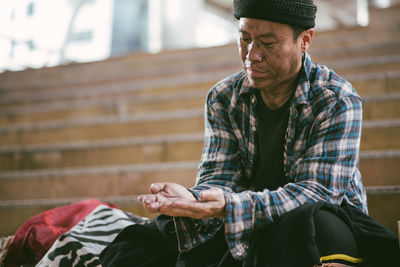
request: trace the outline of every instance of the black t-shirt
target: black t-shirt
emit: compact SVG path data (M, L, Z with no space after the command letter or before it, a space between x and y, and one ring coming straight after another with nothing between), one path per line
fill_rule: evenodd
M252 182L252 190L261 191L265 189L274 190L286 184L287 180L284 171L284 166L283 157L285 137L289 115L289 110L292 97L281 107L275 110L269 109L262 100L259 89L256 91L257 99L256 117L257 123L257 151L255 175Z

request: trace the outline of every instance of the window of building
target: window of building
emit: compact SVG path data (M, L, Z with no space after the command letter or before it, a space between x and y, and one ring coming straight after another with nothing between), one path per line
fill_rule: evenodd
M27 7L27 11L26 12L27 16L32 16L34 14L35 10L35 4L34 2L30 2Z
M69 37L69 41L90 42L93 38L93 31L84 31L82 32L78 32L73 34Z
M10 17L10 19L12 22L15 18L15 9L12 9Z
M34 41L32 40L28 40L30 41L26 41L28 42L26 43L30 51L31 50L32 51L36 49L36 46Z
M9 53L9 57L12 58L14 57L15 52L15 48L17 44L15 40L11 40Z

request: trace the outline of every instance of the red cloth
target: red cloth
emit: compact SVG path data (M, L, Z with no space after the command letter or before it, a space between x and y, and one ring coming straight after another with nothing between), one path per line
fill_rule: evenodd
M5 261L5 266L19 266L23 264L36 263L43 257L60 235L66 232L78 223L94 210L98 205L102 204L112 208L116 208L116 206L94 199L91 199L80 202L55 208L41 213L27 220L17 231L9 245Z

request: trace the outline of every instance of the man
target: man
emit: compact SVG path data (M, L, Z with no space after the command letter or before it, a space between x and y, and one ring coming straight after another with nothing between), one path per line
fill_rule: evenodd
M171 183L159 183L150 185L150 194L138 197L147 209L173 217L180 252L196 258L191 252L199 247L206 247L220 232L234 263L243 264L252 254L253 266L290 266L275 260L276 264L268 265L268 259L264 259L260 247L275 251L274 247L264 243L271 239L275 243L284 239L293 244L293 237L283 237L280 233L284 224L297 229L299 221L307 213L313 214L306 219L306 227L316 224L312 231L317 233L317 244L310 247L305 244L295 244L299 249L305 245L308 251L317 249L320 257L303 261L310 265L295 265L304 266L320 265L323 261L355 265L360 263L359 252L346 216L355 211L360 216L367 213L366 195L358 168L362 111L360 98L350 84L330 69L312 62L307 52L314 35L316 7L311 0L234 0L234 15L239 21L239 49L243 70L219 82L209 93L206 101L204 150L198 170L196 186L190 189ZM332 241L337 233L343 234L338 240ZM324 249L324 244L337 242L332 246ZM351 244L343 251L344 244ZM254 263L254 258L258 258L258 264ZM292 250L290 256L298 253Z

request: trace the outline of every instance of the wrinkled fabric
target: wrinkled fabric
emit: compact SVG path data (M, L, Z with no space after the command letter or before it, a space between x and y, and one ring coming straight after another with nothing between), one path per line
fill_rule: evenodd
M80 222L65 233L60 236L36 266L39 267L51 267L55 266L66 267L101 267L99 259L99 255L104 248L113 241L118 234L126 227L133 224L144 224L148 222L147 218L142 217L130 214L119 209L113 208L103 205L99 205Z
M99 256L100 264L104 267L129 267L133 266L138 267L150 267L157 266L170 267L175 266L176 260L178 256L177 242L172 218L162 215L160 215L154 220L147 224L136 224L129 226L122 230L118 236L103 250Z
M84 218L98 206L102 204L106 205L110 207L116 207L113 205L109 204L93 199L92 199L48 210L37 215L29 219L18 229L9 245L5 261L6 266L19 266L23 264L35 264L41 259L61 234L65 233Z

